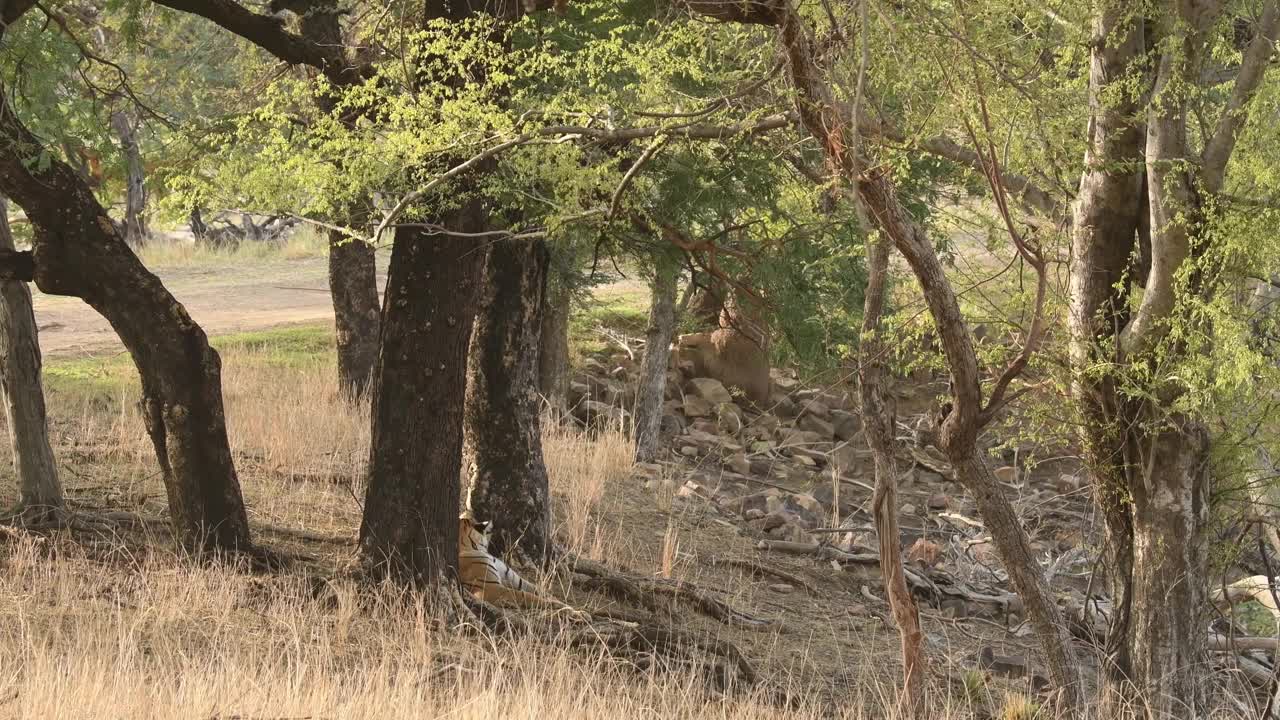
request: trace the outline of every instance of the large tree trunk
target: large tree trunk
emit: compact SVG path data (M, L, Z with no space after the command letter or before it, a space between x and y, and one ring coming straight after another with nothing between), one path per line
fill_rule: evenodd
M110 116L111 125L118 138L126 163L126 213L123 227L126 241L132 247L138 248L146 241L148 234L146 215L146 196L144 163L134 128L123 111L114 111Z
M204 333L155 275L149 272L132 252L90 190L68 165L54 158L45 168L23 162L41 147L36 139L18 120L6 103L0 102L0 192L13 198L26 212L35 229L33 279L44 293L79 296L109 321L132 356L141 376L143 416L163 473L175 534L182 545L193 552L246 550L250 548L248 523L227 438L220 383L220 360Z
M360 559L369 574L427 588L456 572L464 409L468 352L485 255L475 239L430 233L421 227L396 228L381 315L381 345L372 386L372 429L368 483L359 538ZM486 230L478 203L473 202L452 216L446 226L461 233Z
M538 386L540 392L554 411L563 413L567 408L567 395L569 379L569 320L571 305L571 293L564 278L550 277L548 284L548 289L544 296L544 306L541 316L541 325L538 358Z
M881 567L888 601L900 634L904 679L902 705L906 717L914 717L923 706L924 682L927 665L918 608L907 584L902 559L896 488L898 473L894 441L896 415L891 396L883 391L884 370L882 361L881 318L883 313L890 248L888 239L873 236L868 242L868 282L864 299L863 337L859 350L859 381L861 406L866 438L874 458L875 480L873 507Z
M656 461L660 447L660 428L664 408L665 390L671 343L674 335L676 320L675 307L681 265L674 259L659 256L656 262L644 356L641 365L635 410L635 431L636 461L650 463Z
M1131 670L1128 642L1130 620L1133 534L1125 462L1127 450L1121 419L1124 404L1117 394L1114 379L1097 371L1112 359L1099 355L1128 320L1129 265L1143 208L1143 126L1134 120L1140 113L1140 100L1129 93L1109 92L1111 83L1125 83L1145 47L1143 22L1118 4L1105 5L1093 25L1090 79L1090 130L1073 225L1069 323L1074 402L1081 415L1080 429L1084 458L1092 476L1095 500L1105 519L1113 605L1108 636L1105 670L1110 686L1125 689Z
M1143 709L1155 718L1200 717L1207 710L1208 684L1205 671L1207 631L1207 526L1209 518L1209 435L1201 423L1180 417L1150 435L1140 478L1133 482L1133 565L1131 620L1126 645L1131 653L1132 679L1144 702Z
M378 354L379 315L375 255L374 247L360 239L348 237L340 231L330 230L329 235L329 282L335 314L336 341L339 388L351 398L362 397L371 379Z
M540 566L547 562L550 543L550 500L547 470L544 464L541 441L541 406L537 384L539 333L550 254L544 242L507 239L492 244L486 267L486 282L470 348L465 415L466 451L469 486L467 504L479 518L493 523L489 550L499 556L513 552Z
M64 498L48 436L46 411L41 378L41 359L30 291L25 281L0 279L0 386L3 390L9 430L20 494L20 515L29 520L38 521L64 508ZM7 219L7 200L0 196L0 250L15 250L15 245Z

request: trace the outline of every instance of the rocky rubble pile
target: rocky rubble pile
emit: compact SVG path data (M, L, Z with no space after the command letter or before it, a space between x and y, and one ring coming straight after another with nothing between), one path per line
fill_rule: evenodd
M825 545L851 553L875 547L870 507L874 481L872 463L851 389L803 387L794 370L772 370L773 392L768 407L754 407L715 379L688 376L687 370L669 370L662 428L666 455L659 463L636 466L637 479L656 489L664 486L678 497L703 499L726 515L738 518L748 531L762 540ZM990 540L970 501L952 479L950 467L937 451L904 444L899 482L900 513L906 558L922 570L951 562L950 573L975 582L1002 582L1006 579ZM1043 471L1036 476L1018 467L1016 459L996 468L996 475L1034 511L1033 547L1046 557L1078 551L1083 540L1080 485L1074 472ZM635 400L637 364L624 354L589 358L570 383L575 417L585 424L610 423L625 427ZM1078 558L1060 564L1059 572L1070 568Z

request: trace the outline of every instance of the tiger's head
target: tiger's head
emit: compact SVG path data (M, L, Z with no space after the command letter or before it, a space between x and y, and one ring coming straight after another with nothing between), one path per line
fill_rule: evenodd
M470 547L480 551L487 552L490 523L477 520L469 509L460 514L459 539L460 546L464 548Z

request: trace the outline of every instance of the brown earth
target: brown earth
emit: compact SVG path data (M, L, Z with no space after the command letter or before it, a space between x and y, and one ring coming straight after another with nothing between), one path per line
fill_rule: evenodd
M287 325L332 320L333 312L328 287L326 257L275 259L249 263L239 260L170 268L153 268L168 288L209 335L252 331ZM122 345L107 322L79 298L47 295L33 288L33 301L42 350L46 357L82 356L122 350ZM379 256L379 284L385 282L386 253Z

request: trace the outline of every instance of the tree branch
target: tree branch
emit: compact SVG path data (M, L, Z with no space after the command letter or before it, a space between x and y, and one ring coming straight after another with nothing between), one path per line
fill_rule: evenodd
M359 80L372 77L374 73L372 66L351 64L344 55L343 48L321 44L285 30L281 18L254 13L233 0L154 0L157 4L182 12L203 17L247 40L287 63L306 65L319 69L334 85L348 86Z
M663 135L655 138L654 142L644 150L637 160L629 167L612 196L607 219L612 220L616 215L626 188L647 162L652 159L666 142L668 136Z
M1280 32L1280 0L1271 0L1264 7L1263 13L1256 26L1255 36L1243 55L1243 59L1230 97L1214 132L1207 144L1202 156L1203 182L1208 192L1217 193L1222 189L1226 166L1233 151L1238 134L1247 119L1247 106L1259 87L1275 48L1277 37Z
M21 16L35 5L35 0L0 0L0 35L3 35L4 30L18 20Z

